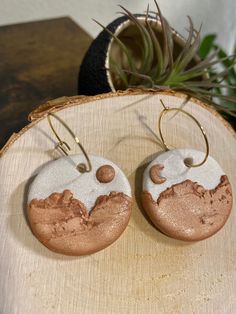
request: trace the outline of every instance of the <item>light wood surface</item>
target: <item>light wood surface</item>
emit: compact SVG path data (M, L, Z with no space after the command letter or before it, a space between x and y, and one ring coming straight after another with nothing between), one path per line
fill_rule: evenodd
M26 220L25 213L27 193L30 182L44 164L59 156L53 149L55 142L46 119L42 117L34 122L17 136L12 138L3 151L0 163L0 313L8 314L19 313L29 314L74 313L141 313L193 313L197 314L214 313L236 313L236 241L235 226L236 216L235 205L226 225L219 233L205 241L189 244L169 238L157 231L149 222L141 209L139 198L144 166L162 151L150 129L157 132L157 119L161 109L159 98L163 99L166 105L177 106L183 104L183 97L172 94L145 94L131 93L129 94L105 95L86 98L73 98L64 100L66 106L57 112L76 132L89 153L103 156L111 160L121 167L129 179L136 199L130 222L124 233L112 246L94 255L83 257L69 257L53 253L43 246L32 234ZM184 107L199 120L206 130L210 144L210 153L220 164L230 179L235 195L236 187L236 179L235 164L236 146L235 135L231 128L223 123L219 116L197 103L191 101ZM180 114L162 124L168 143L174 147L191 147L204 151L204 141L198 128L185 116ZM61 125L56 124L58 132L72 144L74 154L79 151Z

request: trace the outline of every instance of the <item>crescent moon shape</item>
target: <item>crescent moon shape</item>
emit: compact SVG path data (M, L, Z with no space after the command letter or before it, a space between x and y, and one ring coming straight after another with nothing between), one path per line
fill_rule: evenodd
M153 165L150 169L149 173L150 177L153 182L153 183L157 184L161 184L165 182L166 180L166 178L161 176L160 173L160 171L164 169L164 166L160 164L155 164L157 165Z
M227 176L216 160L209 156L206 162L200 167L195 168L187 167L183 161L187 158L192 158L194 163L198 163L206 156L203 152L193 149L185 148L187 149L176 149L167 151L157 156L148 166L144 172L143 181L142 204L153 223L157 228L170 237L186 241L198 241L209 237L218 231L225 223L231 212L233 199L231 186ZM150 177L150 169L157 165L164 165L162 174L167 180L162 184L155 184Z
M94 208L89 213L84 204L79 200L74 198L71 191L66 190L61 193L54 193L45 199L33 199L28 206L28 218L33 232L38 239L47 247L51 250L62 254L78 256L94 253L105 248L114 242L122 233L128 224L131 213L132 201L131 197L119 192L111 192L108 196L104 195L97 198Z

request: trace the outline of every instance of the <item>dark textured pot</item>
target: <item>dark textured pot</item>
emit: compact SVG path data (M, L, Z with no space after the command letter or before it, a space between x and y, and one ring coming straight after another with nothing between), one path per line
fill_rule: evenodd
M80 68L78 86L78 93L85 95L94 95L107 92L116 91L115 85L112 79L111 75L109 71L109 55L112 45L114 41L111 35L107 31L103 30L92 43L87 52L84 58ZM116 19L106 27L114 34L119 35L131 25L130 20L125 16ZM178 51L185 43L184 39L173 29L173 35L175 46L174 50ZM157 24L156 23L156 19L150 16L149 21L154 22L157 26L157 30L160 33L161 28L159 20ZM145 17L144 15L137 15L135 16L144 21ZM196 57L195 63L198 61Z
M83 60L80 68L78 90L79 94L88 95L94 95L109 92L113 90L113 89L110 83L110 76L105 68L109 66L108 65L109 60L108 55L108 49L112 38L107 31L103 30L92 43L87 52ZM120 17L115 20L106 27L113 33L116 33L118 28L125 22L127 21L127 17Z

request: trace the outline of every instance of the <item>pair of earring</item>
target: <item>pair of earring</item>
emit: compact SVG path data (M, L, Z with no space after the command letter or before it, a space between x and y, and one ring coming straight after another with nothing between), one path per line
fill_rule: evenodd
M58 141L57 146L66 156L51 162L44 167L36 177L30 187L28 199L28 219L33 232L42 243L53 251L68 255L87 255L103 249L110 245L123 233L130 219L132 204L131 188L125 175L116 164L102 157L88 155L77 137L64 121L54 114L48 114L49 124ZM164 108L160 115L158 124L160 136L166 151L153 160L144 171L143 178L143 191L141 197L143 207L156 227L168 236L185 241L196 241L204 239L216 233L225 223L230 213L232 206L232 192L228 178L215 160L209 156L209 146L206 134L199 122L189 113L180 108L167 108L161 100ZM173 111L181 112L191 118L199 127L205 139L206 149L205 153L192 149L176 149L170 150L165 142L162 130L162 120L165 115ZM82 155L68 155L69 145L60 138L52 123L52 117L58 120L69 132L82 151Z

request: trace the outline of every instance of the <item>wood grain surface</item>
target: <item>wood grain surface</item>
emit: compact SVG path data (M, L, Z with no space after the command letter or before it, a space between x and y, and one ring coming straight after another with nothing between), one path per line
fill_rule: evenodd
M140 205L140 195L143 169L162 149L155 134L157 130L157 119L161 109L160 98L169 106L181 106L184 98L173 94L130 94L96 96L83 99L75 97L68 101L66 107L58 110L57 114L67 122L76 132L89 153L103 156L111 160L121 167L126 174L131 184L135 201L130 222L124 233L112 246L98 253L84 257L69 257L53 253L46 248L33 236L27 223L25 212L29 185L37 173L46 163L59 155L54 149L55 141L46 119L42 117L34 122L9 144L0 158L0 276L0 313L8 314L21 313L27 314L76 313L128 313L207 314L236 313L236 245L235 226L236 212L235 204L228 222L224 228L214 236L204 241L190 244L169 238L155 229L145 215ZM220 117L196 102L190 101L184 108L199 120L206 130L210 145L210 153L220 164L230 179L234 195L236 190L235 154L236 150L235 134L229 126L225 125ZM199 129L185 115L179 114L163 122L163 131L169 144L173 147L190 147L204 151L204 142ZM64 139L70 142L74 153L80 152L62 126L55 122L58 131Z
M68 17L0 27L0 126L0 148L4 144L13 132L17 132L28 123L27 116L35 107L49 99L67 95L71 96L77 94L77 82L79 67L83 57L87 49L91 42L91 37L73 21Z

